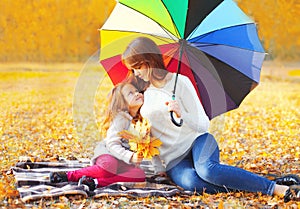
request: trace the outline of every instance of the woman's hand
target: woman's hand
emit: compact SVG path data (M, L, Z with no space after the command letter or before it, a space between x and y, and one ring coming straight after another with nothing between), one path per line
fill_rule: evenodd
M172 100L168 102L166 102L167 107L168 105L168 110L169 112L173 111L179 119L181 116L181 110L177 101L176 100Z
M143 155L142 154L134 153L132 156L130 161L132 161L130 162L138 165L142 162L143 158Z

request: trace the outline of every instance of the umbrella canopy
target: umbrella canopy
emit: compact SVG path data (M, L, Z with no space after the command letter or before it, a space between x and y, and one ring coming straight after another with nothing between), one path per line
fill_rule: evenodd
M100 30L101 43L100 62L108 73L114 84L121 82L127 76L128 70L121 62L121 55L131 41L140 36L151 38L160 48L163 55L167 69L171 72L176 72L180 63L179 73L188 76L192 82L207 114L210 119L225 112L237 108L249 92L259 83L260 71L265 55L264 51L257 34L256 24L231 0L182 0L178 1L170 0L119 0L110 16Z

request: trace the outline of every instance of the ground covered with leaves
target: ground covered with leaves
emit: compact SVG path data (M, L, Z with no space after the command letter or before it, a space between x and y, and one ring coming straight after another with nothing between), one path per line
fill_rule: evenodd
M29 203L22 203L15 188L14 176L9 173L11 167L23 156L30 156L34 162L43 159L55 159L59 157L65 157L70 159L91 157L95 143L100 139L98 128L103 115L106 102L106 95L112 86L98 66L78 64L0 64L0 190L0 207L7 208L300 208L300 204L296 202L284 203L281 198L244 192L209 195L180 196L171 198L157 197L142 198L108 197L97 199L84 199L61 197L57 199L42 200ZM264 66L260 84L244 101L240 107L213 120L211 130L218 140L221 151L221 163L237 166L270 177L290 173L299 174L300 136L300 65L276 63L267 62Z

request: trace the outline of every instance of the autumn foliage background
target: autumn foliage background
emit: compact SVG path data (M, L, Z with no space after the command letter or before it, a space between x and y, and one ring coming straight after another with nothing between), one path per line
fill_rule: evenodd
M0 7L0 172L0 206L25 208L18 198L13 176L8 171L22 156L29 156L34 162L43 159L54 159L58 156L68 158L91 157L96 141L100 140L98 127L105 110L106 96L112 85L99 69L97 59L100 39L98 30L107 18L115 4L114 0L0 0ZM300 72L300 4L298 0L237 0L240 7L257 22L259 35L268 54L262 70L261 83L245 100L239 108L224 115L212 122L211 131L216 136L220 146L222 162L233 165L264 175L281 175L287 173L299 174L300 140L300 109ZM270 208L283 207L300 208L299 204L293 203L284 204L281 198L247 193L224 194L196 196L185 198L176 197L172 199L161 198L129 200L132 206L154 203L160 206L171 205L175 208L188 208L190 204L227 208L258 208L266 205ZM119 202L108 197L100 200L76 201L61 199L34 203L29 207L42 208L79 208L91 206L91 208L120 207Z
M66 0L0 0L0 62L64 62L84 61L92 54L99 49L99 34L97 29L99 29L110 13L115 4L115 0L74 0L70 1ZM243 10L257 22L259 30L259 34L266 50L269 54L269 59L279 58L282 59L299 59L300 55L300 4L298 0L238 0L237 2Z

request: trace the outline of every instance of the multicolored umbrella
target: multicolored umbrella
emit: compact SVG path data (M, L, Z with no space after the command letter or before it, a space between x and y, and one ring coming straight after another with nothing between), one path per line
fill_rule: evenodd
M121 55L129 43L135 38L142 36L150 38L158 44L164 56L167 69L172 72L178 72L188 76L197 90L199 98L207 114L211 118L238 107L249 92L259 83L260 71L265 55L264 51L257 34L256 24L231 0L134 0L119 0L110 16L100 30L101 43L100 62L106 70L115 85L126 77L128 70L121 64Z

